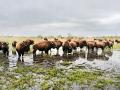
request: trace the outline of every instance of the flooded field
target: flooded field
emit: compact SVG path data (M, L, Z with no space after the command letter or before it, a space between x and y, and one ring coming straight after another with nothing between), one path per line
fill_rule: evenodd
M49 55L41 54L41 52L37 52L37 56L34 60L32 53L26 54L23 61L22 60L20 61L16 59L19 57L11 52L8 58L4 57L1 52L0 58L1 56L0 63L0 79L1 77L0 84L0 89L3 90L14 90L18 89L23 90L23 89L28 90L119 90L120 88L120 84L119 86L120 80L120 51L116 50L107 50L103 53L100 49L98 53L93 52L87 53L86 49L82 50L78 50L76 51L72 54L68 55L64 55L62 51L63 50L60 50L59 54L56 55L57 50L52 49L52 51Z

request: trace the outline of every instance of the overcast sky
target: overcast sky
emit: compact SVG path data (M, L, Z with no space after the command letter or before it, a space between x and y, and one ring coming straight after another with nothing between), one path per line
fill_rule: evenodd
M28 36L47 35L60 35L58 34L65 35L70 34L82 36L91 36L116 35L120 35L120 0L0 0L0 35L21 35Z

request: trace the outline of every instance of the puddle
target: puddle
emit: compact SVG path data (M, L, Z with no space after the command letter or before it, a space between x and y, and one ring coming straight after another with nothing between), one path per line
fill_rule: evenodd
M57 51L53 49L51 55L49 56L44 56L46 55L41 56L39 51L38 53L37 51L38 56L38 60L33 60L33 55L31 54L25 54L24 58L24 62L20 61L17 60L18 55L13 55L11 51L10 54L8 58L9 59L5 58L3 59L7 59L3 61L7 61L6 65L4 66L7 68L17 67L20 64L28 66L33 65L36 63L38 63L50 66L51 65L59 65L60 67L60 62L64 61L68 61L73 62L69 65L66 66L68 67L77 66L81 65L88 69L96 69L105 70L113 72L115 72L119 73L120 71L120 51L108 51L104 53L98 52L100 53L93 53L95 52L88 53L83 50L79 52L78 52L79 50L75 53L71 55L63 55L63 53L61 49L59 52L60 54L59 55L55 55Z

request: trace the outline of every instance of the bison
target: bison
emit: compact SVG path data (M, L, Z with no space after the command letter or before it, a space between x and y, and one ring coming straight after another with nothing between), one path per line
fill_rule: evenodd
M3 52L4 55L7 56L9 55L9 43L7 42L3 42L1 43L0 44L0 48Z
M79 46L81 50L84 46L87 46L87 44L86 40L79 40Z
M73 41L69 42L69 43L73 50L76 50L78 45L77 46L77 42L76 41Z
M12 43L12 47L15 48L16 48L17 41L13 41Z
M64 53L71 53L72 51L72 47L70 43L71 40L69 40L65 41L62 45L62 48Z
M57 50L57 55L59 53L59 49L62 45L62 43L64 43L59 40L55 38L53 42L55 43L55 47Z
M21 42L16 45L16 50L18 54L18 59L20 59L21 55L23 59L23 57L25 52L28 52L30 49L30 45L34 44L34 41L29 39L28 40Z
M108 46L110 49L113 48L114 42L115 41L109 40L108 43L109 43Z
M45 51L45 52L47 55L50 49L51 51L51 48L55 48L55 43L52 41L45 40L40 42L39 42L33 45L33 57L37 56L36 55L36 51L38 50L41 51Z
M88 45L86 45L88 49L89 52L90 48L93 52L94 51L95 43L95 41L87 41L86 44Z
M102 50L103 52L104 50L106 47L106 46L105 42L99 41L95 41L95 47L97 50L97 52L100 47Z
M116 39L115 41L117 44L120 43L120 40L118 40Z
M114 41L110 40L105 40L107 39L103 40L103 41L107 47L111 49L112 47L113 49Z

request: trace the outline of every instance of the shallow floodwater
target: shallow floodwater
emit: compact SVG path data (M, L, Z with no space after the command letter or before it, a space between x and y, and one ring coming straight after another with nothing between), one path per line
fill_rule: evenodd
M2 58L0 60L1 62L5 62L3 66L4 70L18 68L16 67L27 65L25 66L30 66L36 64L36 63L40 63L43 67L47 67L56 66L57 68L61 68L68 69L79 67L80 69L95 70L101 70L106 72L106 73L108 72L114 75L115 74L120 73L120 51L114 50L107 50L103 52L100 50L99 49L98 53L92 51L88 53L85 48L83 50L79 50L79 49L73 53L68 55L63 54L63 53L60 47L59 55L58 53L56 56L57 51L54 49L52 49L52 51L48 56L44 54L42 55L38 50L36 59L33 59L33 55L31 53L27 54L25 54L24 59L24 61L20 61L16 58L18 58L18 55L12 54L12 52L10 52L10 54L8 58L3 57L2 53L0 54ZM75 84L77 83L73 83L72 88L72 90L91 90L89 86L87 85L80 85L82 86ZM117 87L111 86L107 86L103 89L106 90L119 90L115 88ZM61 64L65 61L69 61L71 63L67 65L65 65ZM38 88L39 87L35 87L34 90L37 90ZM96 90L94 87L93 90Z
M92 52L88 53L85 49L80 51L81 50L76 50L78 51L73 54L69 55L64 55L61 49L59 52L60 53L56 55L57 51L53 49L51 53L50 54L51 57L47 57L46 59L46 56L45 55L41 56L41 52L37 52L38 56L38 60L33 60L33 55L31 54L25 54L24 58L24 62L22 61L18 61L17 56L18 58L17 54L15 55L14 56L11 52L7 60L6 67L8 68L17 67L19 64L24 65L32 65L36 63L40 63L47 66L54 65L58 66L56 67L60 67L63 65L60 65L61 62L66 61L66 60L71 62L71 64L67 66L67 68L71 68L76 66L80 66L85 68L87 69L91 69L95 70L93 69L108 71L119 73L120 71L120 51L109 50L104 52L103 54L100 49L98 53ZM56 57L55 60L47 60L47 59L53 57L51 56Z

